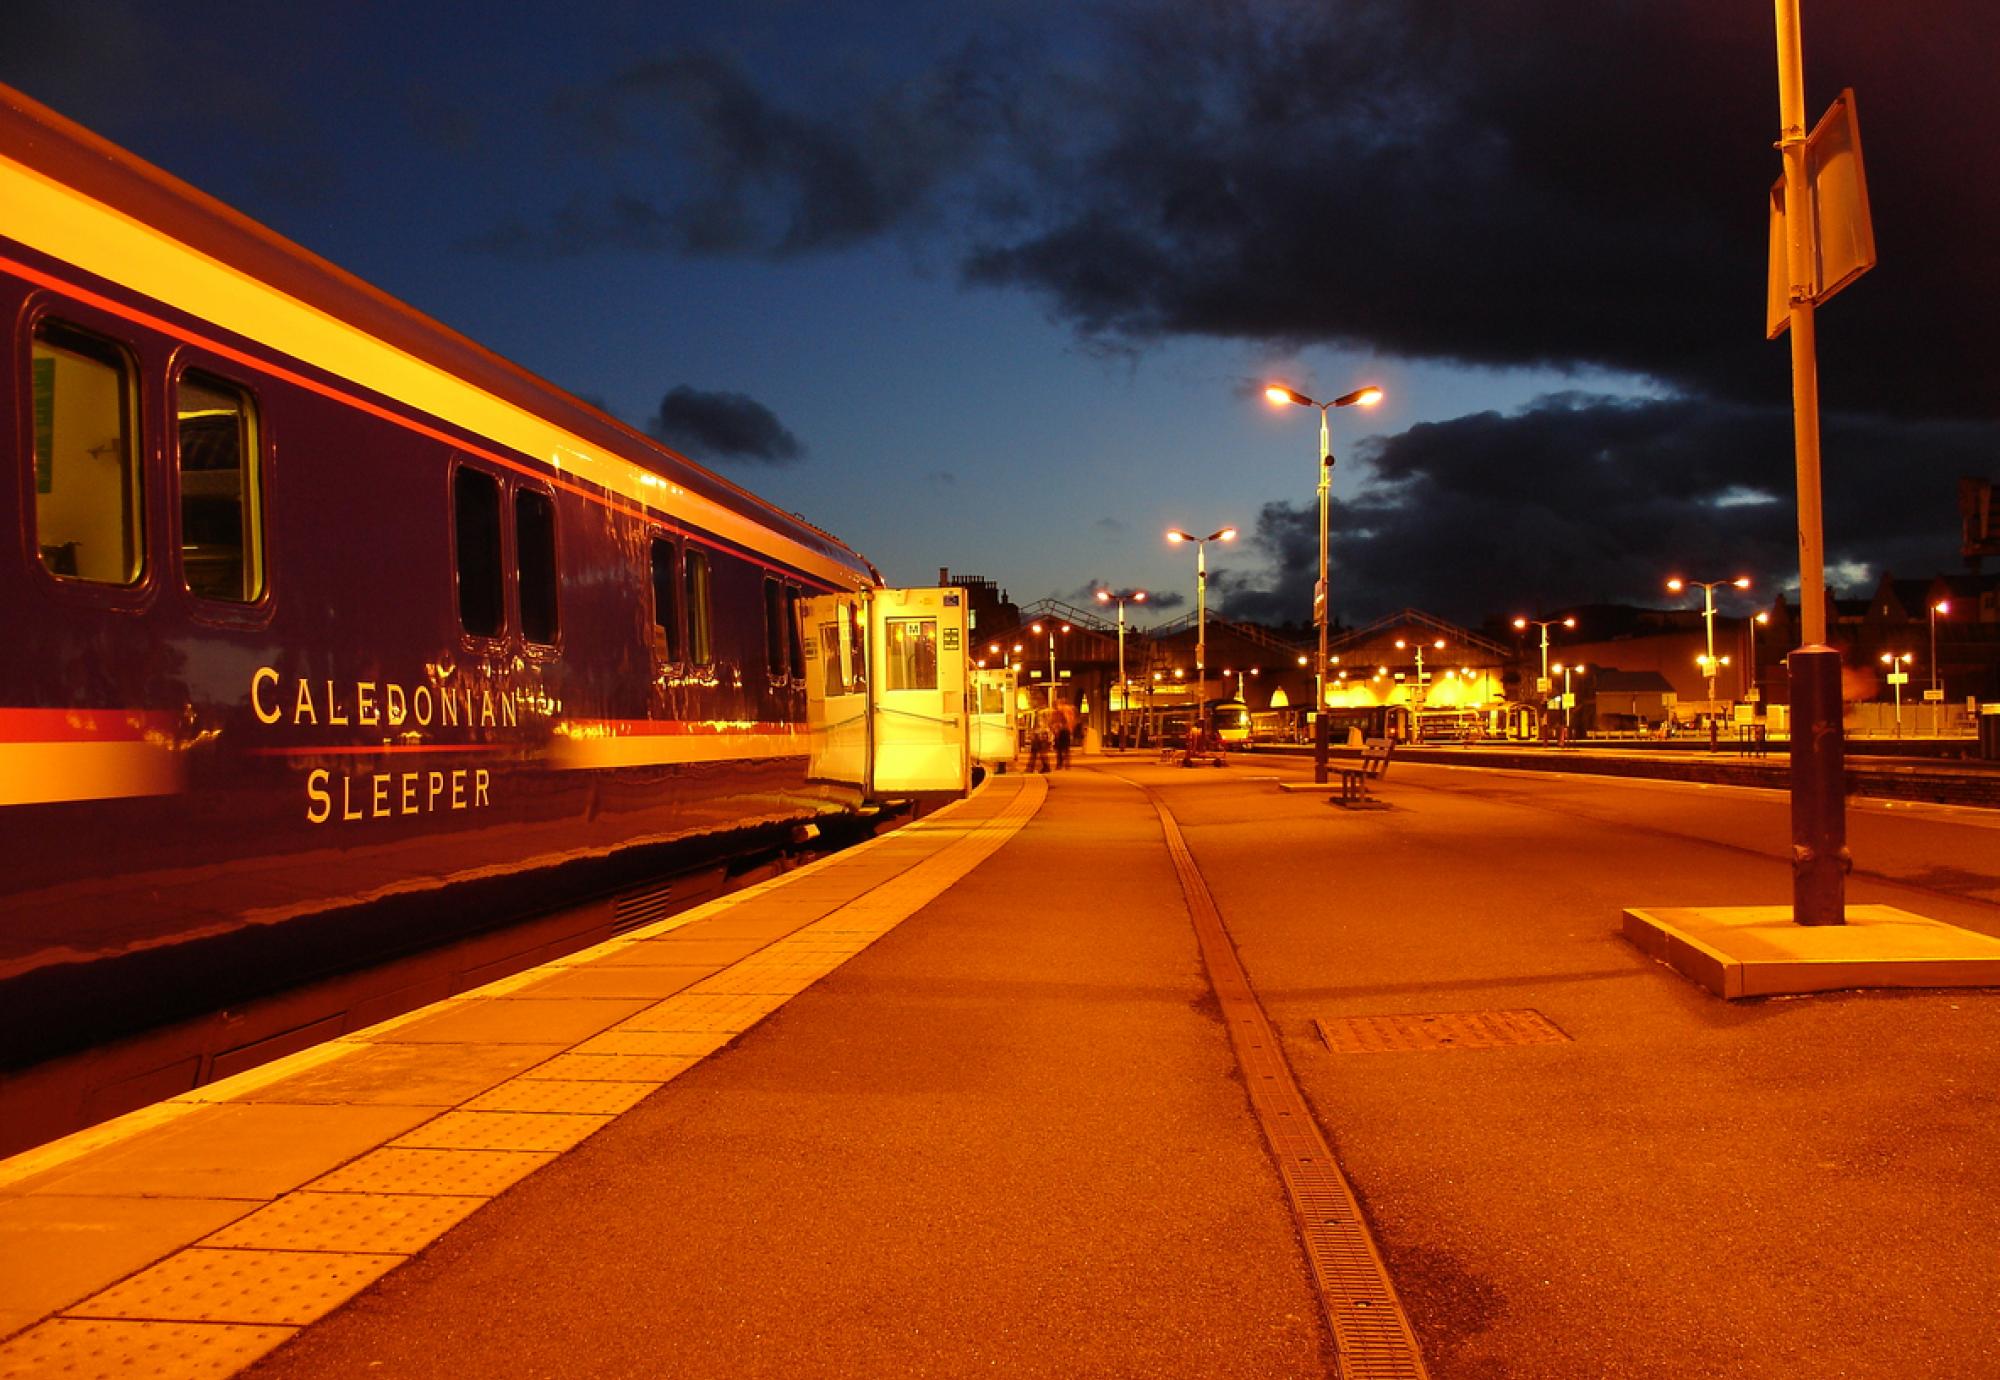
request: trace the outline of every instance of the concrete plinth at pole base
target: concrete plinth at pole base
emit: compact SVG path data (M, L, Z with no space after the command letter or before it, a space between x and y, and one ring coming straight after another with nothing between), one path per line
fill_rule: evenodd
M1718 996L1730 999L1866 988L2000 987L2000 940L1884 905L1848 905L1844 925L1796 925L1791 906L1764 906L1624 910L1623 931L1626 940Z

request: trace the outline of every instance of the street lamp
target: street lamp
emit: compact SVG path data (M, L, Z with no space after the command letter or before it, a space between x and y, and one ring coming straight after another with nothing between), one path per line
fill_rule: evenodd
M1126 628L1125 617L1126 602L1143 603L1148 596L1145 590L1127 590L1115 592L1105 589L1097 589L1095 597L1099 603L1115 603L1117 608L1118 654L1118 671L1120 691L1120 712L1119 735L1120 750L1125 749L1129 728L1129 693L1126 676L1125 645Z
M1313 407L1320 411L1320 462L1317 486L1319 541L1318 577L1314 594L1314 615L1318 636L1318 654L1316 666L1315 745L1315 783L1324 784L1328 778L1328 735L1324 723L1328 645L1329 579L1329 525L1330 485L1335 459L1330 443L1328 410L1352 405L1373 406L1385 396L1379 386L1366 386L1326 403L1320 403L1288 387L1274 384L1265 389L1266 397L1274 404Z
M1180 529L1169 529L1165 539L1174 544L1193 542L1197 548L1197 582L1198 632L1196 662L1198 690L1201 700L1200 718L1204 735L1210 728L1207 706L1205 660L1205 602L1206 576L1205 547L1209 542L1234 540L1238 531L1233 527L1223 527L1204 537L1197 537Z
M1580 676L1588 670L1585 665L1558 663L1552 669L1561 674L1564 680L1563 702L1564 716L1563 741L1565 745L1573 737L1573 712L1574 698L1571 679L1572 673Z
M1426 678L1423 664L1425 643L1419 641L1412 644L1399 637L1394 644L1397 649L1413 648L1416 668L1415 705L1420 708L1423 698L1424 683ZM1441 636L1427 645L1442 651L1447 644Z
M1699 585L1704 591L1704 619L1706 638L1706 656L1700 659L1708 676L1708 709L1711 725L1711 740L1713 740L1714 718L1716 711L1715 677L1716 667L1713 632L1714 606L1713 589L1726 584L1740 590L1749 589L1751 582L1746 575L1732 580L1702 581L1688 581L1676 576L1665 582L1668 590L1678 593L1691 586Z
M1052 713L1056 705L1057 662L1056 657L1056 639L1057 633L1067 634L1073 629L1067 624L1056 625L1052 623L1045 629L1044 624L1037 622L1031 625L1031 630L1038 635L1046 632L1048 643L1049 669L1048 708Z
M1890 667L1888 678L1894 692L1896 734L1900 737L1900 703L1901 685L1908 680L1908 666L1914 658L1912 653L1883 653L1879 659Z
M1745 698L1754 704L1761 701L1761 674L1756 652L1756 628L1769 624L1770 616L1769 611L1760 611L1748 622L1749 640L1749 664L1748 669L1749 685Z
M1517 616L1513 621L1514 628L1524 631L1530 625L1540 628L1541 675L1537 690L1545 699L1550 691L1550 673L1549 656L1550 642L1549 627L1559 625L1572 630L1576 627L1576 620L1573 615L1557 620L1535 620Z
M1933 705L1933 737L1941 736L1941 721L1943 702L1937 648L1937 619L1940 614L1948 614L1950 610L1949 600L1940 600L1930 605L1931 677L1931 693L1927 697Z

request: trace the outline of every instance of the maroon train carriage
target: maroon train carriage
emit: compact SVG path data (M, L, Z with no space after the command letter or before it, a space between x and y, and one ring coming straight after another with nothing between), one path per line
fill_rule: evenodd
M0 1009L0 1063L9 1068L671 873L782 845L803 821L852 818L854 788L809 780L797 600L880 583L861 556L17 94L0 87L0 419L12 477L0 497Z

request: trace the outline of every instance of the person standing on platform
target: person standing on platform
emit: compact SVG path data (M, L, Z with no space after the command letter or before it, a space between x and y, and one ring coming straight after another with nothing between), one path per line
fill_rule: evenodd
M1029 772L1049 772L1049 752L1052 728L1051 723L1052 711L1046 709L1036 712L1030 734L1030 755Z
M1074 711L1066 703L1058 703L1053 710L1054 727L1053 731L1057 769L1068 769L1075 722Z

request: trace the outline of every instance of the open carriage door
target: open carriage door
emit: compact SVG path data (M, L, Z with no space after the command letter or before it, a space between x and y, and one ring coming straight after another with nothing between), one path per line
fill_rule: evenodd
M964 590L951 587L873 591L870 619L873 676L869 684L873 753L871 793L878 796L934 791L964 792L969 786L967 687L967 622Z
M797 603L801 640L806 656L806 700L809 737L809 775L812 779L852 785L858 790L866 787L869 731L866 596L855 593L835 593L802 599Z

